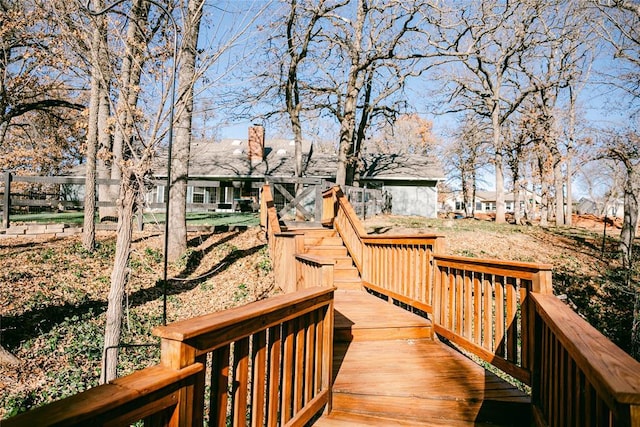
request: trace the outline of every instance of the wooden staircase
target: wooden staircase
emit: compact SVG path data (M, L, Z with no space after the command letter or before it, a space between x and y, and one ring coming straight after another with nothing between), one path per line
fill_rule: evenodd
M334 375L332 412L318 419L313 426L419 426L530 425L530 398L510 384L500 379L453 349L440 342L435 335L431 321L371 294L364 289L359 273L339 235L333 229L303 229L296 232L304 232L304 253L332 260L335 266L334 279L336 288L334 304Z
M332 260L334 264L334 281L336 288L343 290L358 290L362 289L362 281L359 273L341 238L334 229L319 228L321 229L310 229L304 230L304 253Z

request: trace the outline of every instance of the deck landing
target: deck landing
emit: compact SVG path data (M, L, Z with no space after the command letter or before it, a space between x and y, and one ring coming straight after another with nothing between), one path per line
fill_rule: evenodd
M529 425L530 397L439 341L431 339L428 321L363 292L337 291L335 295L336 322L336 341L334 351L333 413L322 417L313 425L321 427L369 425L445 426L496 425ZM346 325L350 327L352 339L338 331ZM381 336L374 334L377 329L381 330ZM421 328L429 332L415 332Z

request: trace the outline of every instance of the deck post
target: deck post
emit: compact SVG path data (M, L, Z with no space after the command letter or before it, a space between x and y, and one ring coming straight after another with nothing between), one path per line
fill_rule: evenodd
M194 384L183 388L179 392L177 410L173 414L167 425L171 427L189 427L203 424L205 377L205 369L197 375ZM206 364L206 356L198 358L195 357L196 349L192 346L180 341L163 338L161 340L161 365L177 370L193 364L199 362Z
M549 268L549 270L541 270L537 272L535 277L532 283L532 287L531 291L542 294L552 294L552 272Z

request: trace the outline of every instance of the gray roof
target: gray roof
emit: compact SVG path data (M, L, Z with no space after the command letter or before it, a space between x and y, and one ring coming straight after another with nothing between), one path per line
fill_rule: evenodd
M261 180L267 177L294 177L294 146L292 140L278 139L270 139L265 142L265 155L263 161L249 161L247 139L224 139L220 141L199 141L192 143L190 153L189 176L193 178L224 179L240 178ZM425 181L444 180L444 174L440 163L434 157L421 155L366 153L361 162L361 180L404 180ZM304 175L308 177L331 179L335 178L337 166L337 152L329 153L317 150L306 140L303 144L303 162L305 166ZM154 160L154 174L159 177L166 176L166 151L162 151ZM72 175L83 175L85 164L73 168Z

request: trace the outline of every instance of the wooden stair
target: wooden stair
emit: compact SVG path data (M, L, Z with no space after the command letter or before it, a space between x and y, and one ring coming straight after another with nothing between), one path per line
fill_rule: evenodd
M334 284L336 288L334 303L334 382L332 390L332 412L317 419L313 425L321 427L344 426L518 426L531 425L530 397L436 339L430 321L364 291L358 271L336 230L324 228L307 228L295 230L304 233L304 253L333 260L334 266Z
M362 281L359 272L355 266L341 238L334 229L321 228L319 229L302 229L297 231L304 231L304 253L332 260L334 264L334 283L337 289L341 289L358 290L362 289Z

